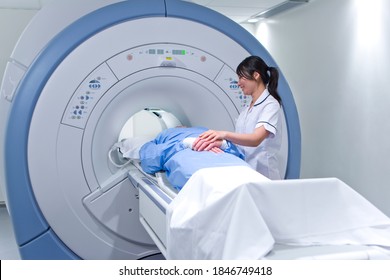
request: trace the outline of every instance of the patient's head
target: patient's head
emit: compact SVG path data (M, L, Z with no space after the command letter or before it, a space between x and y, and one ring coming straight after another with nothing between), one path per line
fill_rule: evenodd
M133 136L135 137L130 137L122 140L119 149L123 156L123 157L128 158L135 159L139 159L139 151L142 146L146 143L154 139L154 137L152 136Z

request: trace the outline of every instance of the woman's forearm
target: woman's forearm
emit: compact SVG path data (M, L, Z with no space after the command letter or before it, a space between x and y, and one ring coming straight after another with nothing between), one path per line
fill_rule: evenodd
M252 133L248 134L247 134L225 131L223 132L224 136L224 139L228 140L234 143L242 146L255 147L259 145L269 134L269 133L263 126L258 128Z

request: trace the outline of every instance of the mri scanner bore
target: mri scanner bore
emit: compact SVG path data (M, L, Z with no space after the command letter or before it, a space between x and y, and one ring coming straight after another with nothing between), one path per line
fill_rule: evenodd
M126 123L134 114L147 108L146 113L169 115L172 122L159 122L160 126L170 127L179 123L185 126L201 126L224 130L234 130L234 121L248 101L237 86L237 78L234 70L241 60L250 55L259 55L270 65L276 66L274 60L256 39L240 26L227 18L208 9L188 2L173 0L126 1L105 0L101 1L71 1L49 5L38 13L27 27L9 59L1 88L1 128L5 136L1 144L1 168L4 190L21 256L26 259L141 259L162 257L157 242L139 220L139 191L128 177L129 169L113 165L107 156L114 143L123 139L131 126L137 132L137 125ZM299 121L293 97L286 80L281 74L279 88L283 103L285 132L280 169L285 178L298 178L300 166L300 134Z

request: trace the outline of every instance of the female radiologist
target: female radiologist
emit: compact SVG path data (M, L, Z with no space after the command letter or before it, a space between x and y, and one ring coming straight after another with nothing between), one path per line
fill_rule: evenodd
M281 146L281 99L277 91L279 74L275 67L269 67L259 56L250 56L243 60L238 66L236 72L239 79L238 83L244 95L251 96L251 104L241 112L236 122L236 132L209 130L200 135L195 141L192 148L197 151L209 150L213 149L220 140L227 140L237 144L244 154L246 162L254 169L270 179L281 179L279 172L277 154Z

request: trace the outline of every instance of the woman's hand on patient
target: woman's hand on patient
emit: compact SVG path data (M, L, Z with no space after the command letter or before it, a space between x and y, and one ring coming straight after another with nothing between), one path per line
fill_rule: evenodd
M226 132L224 131L209 130L207 131L206 131L201 134L200 134L198 138L213 142L217 140L223 140L226 136Z
M222 144L222 142L226 133L223 131L219 131L209 130L199 135L199 137L194 141L193 146L193 150L198 151L208 151L213 149L214 148L218 148L218 152L222 152L220 148Z

